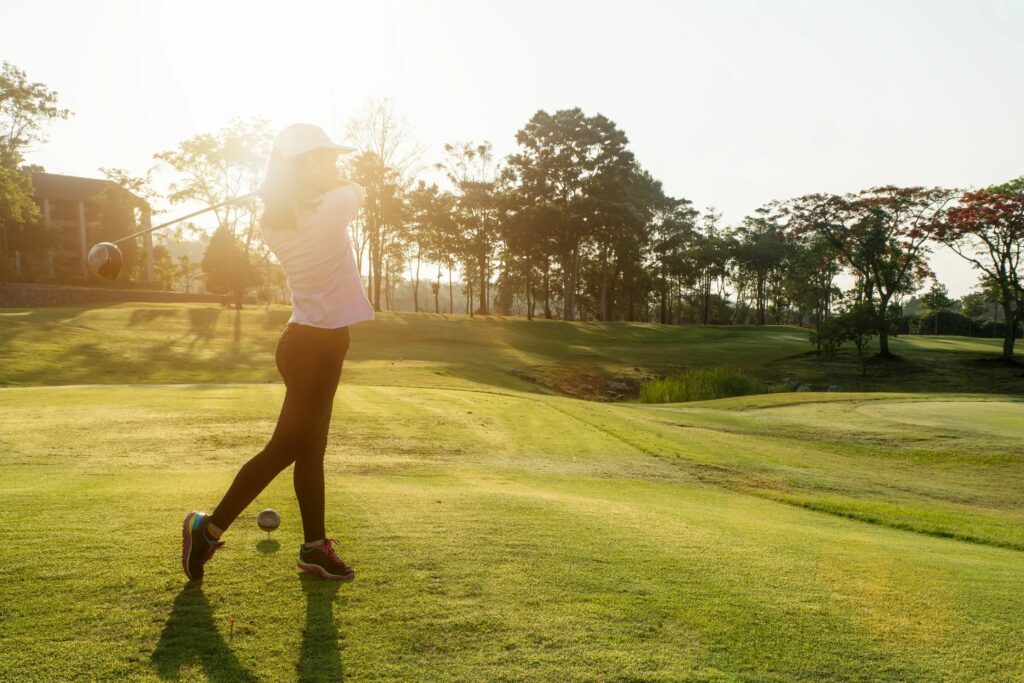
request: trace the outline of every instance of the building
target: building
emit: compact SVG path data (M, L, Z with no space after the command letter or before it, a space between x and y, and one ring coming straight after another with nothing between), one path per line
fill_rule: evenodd
M31 175L35 193L35 200L39 205L45 219L50 225L59 229L58 236L49 252L49 274L53 276L59 265L62 270L84 276L88 275L87 254L95 239L92 228L99 216L101 195L109 188L114 192L122 193L136 210L139 230L150 226L151 208L146 201L111 181L99 179L36 172ZM153 249L151 233L146 233L142 238L145 280L150 281L154 280L153 263Z

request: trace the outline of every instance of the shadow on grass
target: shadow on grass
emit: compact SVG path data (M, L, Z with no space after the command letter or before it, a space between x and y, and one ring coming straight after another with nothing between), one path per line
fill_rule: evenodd
M333 613L333 605L342 581L326 580L308 573L303 573L298 577L307 602L306 613L306 621L297 671L298 681L343 681L344 672L340 649L339 636Z
M144 309L140 308L132 311L127 324L131 327L147 324L159 318L168 317L174 318L180 316L180 310L170 308L158 309Z
M151 660L161 679L179 679L183 667L203 669L209 681L257 681L256 676L242 666L215 626L211 606L198 582L191 582L184 587L175 599L171 611Z
M277 540L271 539L265 539L258 542L256 546L257 551L262 554L272 554L277 552L280 548L280 544Z

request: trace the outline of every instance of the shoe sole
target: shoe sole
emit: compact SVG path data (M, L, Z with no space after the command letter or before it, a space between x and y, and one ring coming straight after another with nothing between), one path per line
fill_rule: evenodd
M187 579L192 580L188 570L188 558L192 543L191 526L191 522L198 511L193 511L187 514L183 522L182 533L182 567Z
M318 565L308 564L297 562L297 566L304 572L316 574L325 579L333 580L348 581L355 578L355 571L342 575L335 575L328 572Z

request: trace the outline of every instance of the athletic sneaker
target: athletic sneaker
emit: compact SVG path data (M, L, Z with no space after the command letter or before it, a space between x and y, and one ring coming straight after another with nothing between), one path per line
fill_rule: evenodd
M296 565L304 571L317 574L326 579L341 580L345 581L354 579L355 571L338 557L332 545L339 543L334 539L326 539L321 545L308 550L301 543Z
M191 580L202 579L204 571L204 564L212 557L214 553L225 545L224 541L216 540L206 534L206 528L211 517L205 513L193 510L184 519L182 530L183 541L182 550L182 565L185 575Z

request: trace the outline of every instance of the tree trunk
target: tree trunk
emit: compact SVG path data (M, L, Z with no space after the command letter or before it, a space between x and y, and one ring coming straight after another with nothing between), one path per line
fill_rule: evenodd
M666 324L668 316L667 305L668 294L667 285L662 285L660 293L660 314L659 319L661 324Z
M454 310L453 285L452 280L452 272L450 268L448 270L449 298L450 300L449 310L450 314L453 314Z
M383 271L383 255L381 252L380 238L377 236L371 240L371 261L373 265L374 278L373 281L373 307L375 311L381 311L380 305L382 280L381 275Z
M567 254L563 255L563 273L564 277L563 288L563 320L573 320L574 298L574 287L575 245Z
M608 269L607 248L602 248L602 273L600 299L600 321L608 321Z
M414 312L419 312L418 301L418 295L420 280L419 276L421 260L421 254L419 249L417 249L416 268L414 279Z
M526 271L526 302L527 316L528 320L533 320L534 304L533 288L532 275L533 275L532 266L528 260Z
M759 325L764 326L765 324L766 295L765 288L765 278L759 273L757 276L757 293L756 291L759 322Z
M546 259L543 279L544 301L544 315L545 319L552 319L552 314L550 306L550 262Z
M702 324L706 326L709 322L709 309L710 301L711 279L706 274L702 283L703 312L702 317Z
M1013 311L1008 297L1004 292L1004 314L1006 321L1004 338L1002 356L1003 361L1013 362L1015 342L1017 327L1020 316Z
M488 277L486 259L486 255L482 250L478 257L478 266L480 273L480 302L479 311L481 315L488 315L487 286Z
M888 304L888 300L880 300L878 306L878 321L879 327L878 331L879 337L879 356L884 357L890 357L888 333L888 327L886 317L886 313Z

